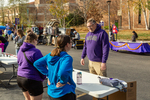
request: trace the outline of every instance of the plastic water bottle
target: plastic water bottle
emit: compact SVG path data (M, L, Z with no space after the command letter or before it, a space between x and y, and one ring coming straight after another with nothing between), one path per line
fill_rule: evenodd
M82 73L81 72L77 72L77 84L80 85L82 84Z

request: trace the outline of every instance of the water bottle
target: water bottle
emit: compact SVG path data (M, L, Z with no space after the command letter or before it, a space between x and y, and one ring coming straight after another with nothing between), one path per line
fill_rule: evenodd
M80 85L82 84L82 73L81 72L77 72L77 84Z

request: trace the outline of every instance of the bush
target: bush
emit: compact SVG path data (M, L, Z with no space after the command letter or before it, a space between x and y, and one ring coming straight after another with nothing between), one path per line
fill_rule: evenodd
M104 29L109 29L109 26L104 26Z
M67 27L73 26L77 26L83 24L84 22L84 18L77 14L70 13L66 18L65 20L67 25Z

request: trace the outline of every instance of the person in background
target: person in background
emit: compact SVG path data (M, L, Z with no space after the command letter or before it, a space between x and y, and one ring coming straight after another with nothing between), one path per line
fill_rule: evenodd
M76 86L73 80L72 75L73 68L72 64L73 62L73 58L66 52L70 51L72 44L71 38L67 35L59 35L57 38L57 47L53 50L50 53L34 62L34 65L42 74L47 76L48 78L48 87L47 92L49 96L50 100L76 100L75 90ZM45 68L45 66L48 66L48 68Z
M86 36L85 38L85 42L84 47L82 52L81 61L81 65L84 65L84 59L86 56L86 54L89 60L89 69L90 73L96 74L102 76L107 76L106 69L107 69L106 66L106 62L108 57L109 51L109 42L108 35L105 30L101 29L101 26L98 24L96 22L93 18L89 18L91 19L88 19L87 23L87 27L89 31Z
M132 42L136 42L136 40L138 37L137 33L135 31L131 32L133 33L132 38Z
M114 34L112 29L113 25L112 24L112 28L110 25L111 35L110 33L111 37L110 35L110 41L115 41L115 39Z
M11 41L12 35L11 36L12 33L11 28L9 28L8 33L8 40Z
M35 24L33 27L33 31L37 36L39 39L39 29Z
M16 51L16 55L17 55L21 45L22 45L25 39L25 36L22 30L23 29L18 29L17 32L17 36L15 37L16 41L16 46L15 47Z
M4 42L4 51L3 51L4 53L9 43L6 38L5 38L2 36L0 36L0 40L3 44Z
M54 34L53 27L49 26L47 27L45 27L46 32L45 30L46 34L47 42L47 45L51 44L49 45L54 45L52 43L52 39L54 36Z
M80 36L78 32L76 31L72 32L76 35L74 36L76 37L72 38L73 44L74 42L74 45L76 40L80 40Z
M44 35L47 35L47 27L44 27L43 32Z
M25 98L25 100L42 100L43 88L43 83L42 83L46 77L46 76L41 74L33 65L34 62L40 58L43 57L43 56L40 50L36 48L37 43L37 39L38 39L36 34L32 32L29 32L26 37L25 40L20 48L20 49L17 56L18 60L18 64L17 79L18 86L22 89L23 94ZM41 66L42 68L44 67L42 66Z
M3 33L1 29L0 30L0 35L1 37Z
M6 28L4 31L4 36L7 41L8 39L8 32L7 34L8 30Z
M39 33L40 35L43 34L43 27L42 27L39 25L38 29L39 27Z
M14 29L13 37L13 41L17 42L15 40L15 38L17 35L17 29Z
M60 33L58 24L56 24L54 28L53 26L52 32L52 34L54 30L55 42L55 46L57 46L57 37L58 37Z

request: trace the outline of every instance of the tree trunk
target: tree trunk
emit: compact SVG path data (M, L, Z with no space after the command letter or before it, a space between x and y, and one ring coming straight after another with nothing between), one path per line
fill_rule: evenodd
M128 21L129 27L127 28L131 29L131 25L130 16L130 12L129 1L128 1L127 5L128 3Z
M143 12L145 21L146 30L148 30L148 26L147 21L145 9L144 9L142 1L140 0Z
M86 26L87 13L86 2L86 0L84 0L84 25Z
M146 28L146 30L149 30L148 27L146 16L146 14L145 10L143 11L144 15L145 22Z
M150 9L149 11L149 30L150 28Z
M65 16L63 19L63 27L66 28L65 23Z
M5 20L4 16L5 18L3 8L2 6L2 19L3 17L2 21L2 25L4 25L5 21Z

